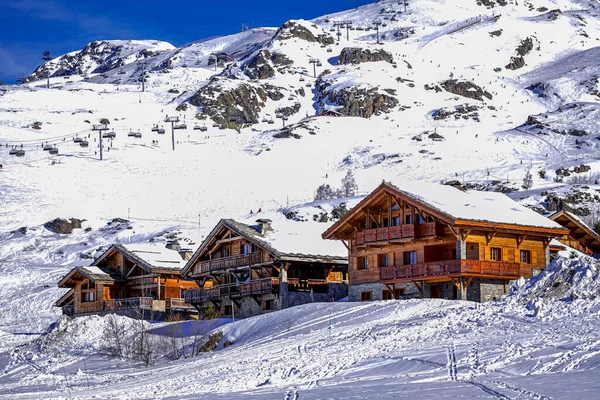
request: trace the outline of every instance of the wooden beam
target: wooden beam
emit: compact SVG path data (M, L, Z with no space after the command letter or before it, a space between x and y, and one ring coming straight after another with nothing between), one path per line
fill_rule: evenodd
M392 294L393 298L397 300L395 297L395 283L392 284L392 288L388 283L385 283L385 285L390 293Z
M461 289L460 285L460 281L459 280L452 277L450 278L452 282L457 289L458 290L460 291Z
M424 295L423 289L423 285L419 286L419 283L418 282L413 280L412 282L417 288L421 294L422 295Z
M238 240L240 240L243 238L240 236L234 236L236 237L231 237L224 239L223 239L216 241L216 244L221 244L230 242Z
M451 232L455 237L458 240L460 240L460 236L458 232L450 225L447 225Z
M550 242L552 238L551 237L547 237L543 239L543 244L544 250L547 248L550 243Z
M388 194L388 226L391 226L392 224L392 202L391 195Z
M350 247L349 246L346 242L345 240L341 240L342 244L346 247L348 251L350 251Z
M473 278L474 277L468 277L467 276L466 281L464 285L465 291L466 289L469 285L471 282Z
M521 247L520 246L527 236L526 234L521 235L517 234L516 236L517 248Z
M461 229L461 234L460 232L461 240L465 241L469 234L471 230L469 229L465 230Z
M494 232L485 232L486 240L486 245L490 246L489 245L491 241L495 236L496 234L495 230Z

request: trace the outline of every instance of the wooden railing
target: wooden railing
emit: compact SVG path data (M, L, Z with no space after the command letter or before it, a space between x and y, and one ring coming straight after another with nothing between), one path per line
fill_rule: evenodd
M418 224L406 224L398 226L394 226L381 228L371 229L355 233L356 244L360 245L366 243L391 240L395 239L420 237L441 235L443 232L442 226L438 223L434 222Z
M185 302L191 304L204 302L212 300L218 300L227 297L238 297L263 294L273 292L273 286L279 283L278 278L265 278L244 283L239 283L218 285L202 289L198 289L188 290L184 292Z
M455 274L465 274L495 276L510 277L516 278L520 276L520 264L497 261L475 260L447 260L435 262L420 263L409 265L383 267L379 268L381 281L387 281L399 279L423 278Z
M213 271L252 265L262 263L262 251L257 251L252 253L243 255L237 255L228 257L218 258L200 262L200 269L195 271L195 273L209 273Z
M159 278L156 276L145 276L137 277L133 276L135 277L129 277L127 278L127 282L129 286L156 286ZM165 284L166 280L165 278L160 278L160 282L162 286L163 285Z
M186 302L184 298L171 298L166 300L166 308L169 309L173 310L182 309L186 310L189 309L193 309L192 305Z
M122 299L108 300L104 302L104 311L112 311L134 309L152 309L152 298L148 297L139 297L137 298L130 298Z

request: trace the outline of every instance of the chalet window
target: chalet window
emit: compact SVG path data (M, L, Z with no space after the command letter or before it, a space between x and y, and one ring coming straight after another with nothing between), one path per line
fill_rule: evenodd
M82 298L82 302L92 302L96 301L96 292L94 291L92 292L84 292Z
M361 292L361 301L371 301L372 299L372 292L370 291L364 291L366 292Z
M405 265L409 265L416 264L417 262L417 252L415 251L411 251L407 252L404 252L403 255L403 264Z
M500 248L499 248L494 247L490 248L490 259L496 261L501 261L502 259L502 249Z
M221 249L221 257L228 257L229 255L229 249L224 247L224 248Z
M391 226L399 226L400 224L400 217L397 216L392 218L392 222Z
M247 255L251 254L252 250L252 245L250 244L246 244L241 247L241 252L243 255Z
M417 214L418 215L415 215L416 224L422 224L424 223L423 219L421 215Z
M388 227L389 225L389 219L387 218L383 218L383 227Z
M405 218L405 224L412 224L413 222L413 220L412 215L406 215Z
M232 306L230 305L225 305L224 308L224 315L232 315Z
M392 292L391 292L388 290L383 290L382 293L382 299L385 300L391 300L393 299Z
M527 250L520 250L520 262L523 263L531 264L531 251Z
M386 267L390 266L390 255L388 254L380 254L378 257L378 263L379 267Z
M368 257L361 257L357 258L357 269L360 270L368 269Z
M264 306L264 310L274 310L275 308L274 304L274 300L266 300Z
M397 288L395 289L394 290L394 295L395 299L401 299L404 295L405 297L405 289L403 288Z
M374 229L378 228L378 226L376 222L375 221L371 221L370 229Z

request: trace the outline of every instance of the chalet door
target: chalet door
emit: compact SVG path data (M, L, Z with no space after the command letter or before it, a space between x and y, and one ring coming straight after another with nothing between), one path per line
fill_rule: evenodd
M441 298L441 286L437 285L434 285L430 287L430 298Z

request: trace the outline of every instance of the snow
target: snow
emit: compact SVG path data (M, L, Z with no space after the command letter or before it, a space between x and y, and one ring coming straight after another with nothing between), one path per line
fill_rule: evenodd
M561 225L518 203L502 193L476 191L472 190L464 191L448 185L431 184L423 182L402 182L396 187L402 192L421 201L430 206L457 219L463 219L471 221L484 221L527 226L562 229Z
M130 243L122 246L127 250L155 267L182 270L186 263L177 251L166 248L164 243Z
M87 266L81 268L92 274L99 275L104 275L109 276L109 274L102 270L98 267L94 266Z
M414 194L459 218L490 219L490 202L495 219L547 227L547 220L520 206L541 207L548 193L586 199L577 208L591 208L600 185L561 182L555 170L585 164L600 173L598 130L598 3L585 0L539 0L512 2L489 9L475 1L426 0L409 2L407 13L397 1L386 0L331 15L300 23L317 33L331 34L332 21L352 19L355 27L369 27L375 19L384 19L378 46L374 31L344 31L339 44L324 47L298 39L273 40L274 28L257 29L176 48L158 43L157 55L133 60L141 46L155 46L154 41L134 43L121 66L105 73L50 78L51 89L42 88L43 82L0 87L0 321L0 398L280 398L538 398L573 399L598 397L599 313L597 264L570 251L538 278L518 285L510 298L487 304L426 300L361 303L310 304L218 326L235 345L190 360L163 360L146 369L134 361L110 359L98 343L106 318L91 315L66 323L53 303L64 293L55 283L75 266L87 266L114 242L128 247L153 243L153 261L169 260L178 253L163 248L172 235L185 247L195 249L222 217L254 224L252 209L273 220L272 245L286 252L345 256L342 244L319 238L332 223L331 210L345 201L349 210L383 181L400 182L457 180L474 185L520 189L526 169L532 170L534 187L508 194L518 205L499 193L462 194L453 188L415 189ZM175 109L214 77L225 87L233 86L241 65L261 49L280 52L295 63L265 81L242 80L255 86L267 83L281 88L282 100L265 100L259 112L259 123L236 131L215 129L210 121L195 120L199 108ZM392 89L400 104L388 114L337 118L310 117L318 111L318 81L339 89L355 86L377 90ZM313 203L315 188L324 183L336 188L349 169L353 171L360 189L358 197ZM336 64L343 47L380 48L391 53L396 63ZM494 96L481 102L444 91L426 90L451 77L475 83ZM278 139L279 127L261 121L274 118L277 109L298 103L301 109L287 120L300 138ZM42 224L57 217L86 219L83 228L60 236L44 229ZM178 115L190 128L175 131L176 151L171 150L171 136L149 131L152 125L164 125L164 115ZM98 161L98 139L89 127L106 117L118 137L105 143L104 161ZM531 37L534 45L520 70L505 69L523 39ZM215 50L237 55L230 69L208 67L208 56ZM477 118L460 115L434 120L440 109L454 110L463 104L477 108ZM26 153L22 159L7 155L10 147L22 145ZM46 141L60 149L56 158L38 147ZM75 135L88 138L91 147L82 148L71 141ZM563 11L553 22L541 7ZM143 66L148 74L143 94L138 80ZM311 57L323 61L313 79ZM531 115L544 124L543 128L525 124ZM194 123L208 126L207 132L192 131ZM382 10L395 11L395 21L386 18ZM126 136L129 131L142 132L140 140ZM571 129L584 130L584 137L568 134ZM433 131L444 138L438 142L428 138ZM30 128L35 121L43 122L41 131ZM116 217L129 219L130 223L112 223ZM96 66L84 58L84 71ZM299 220L285 219L292 210ZM326 213L328 222L317 222Z

